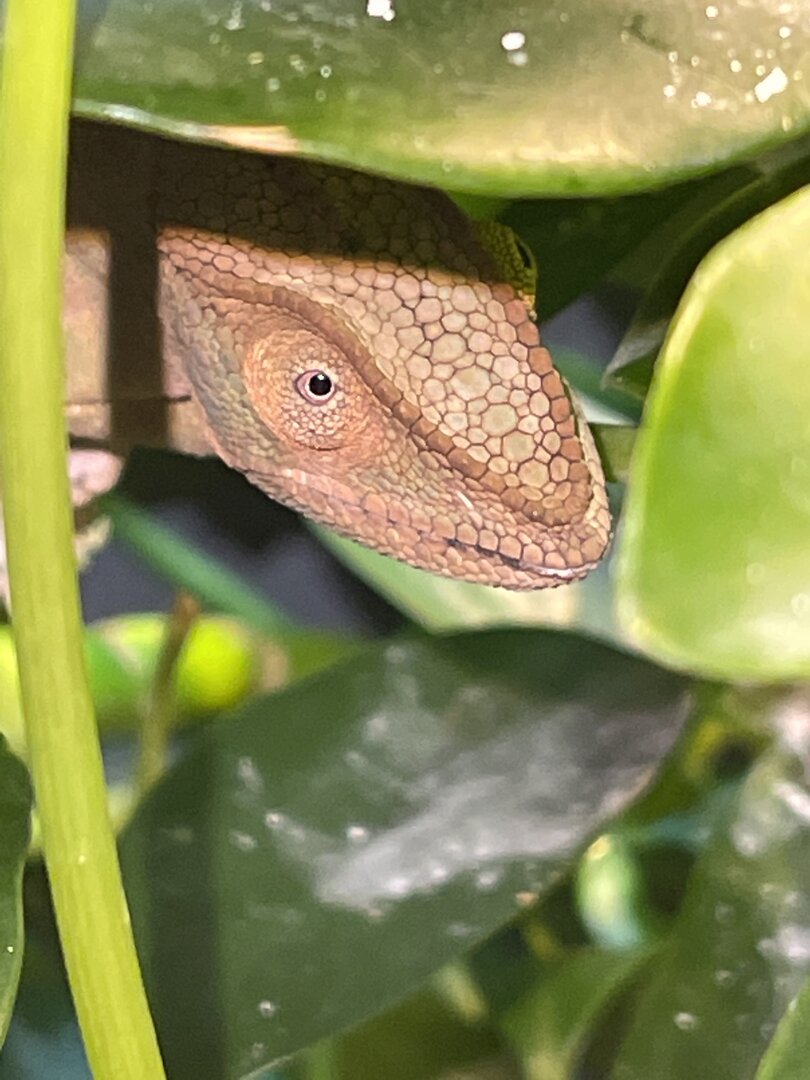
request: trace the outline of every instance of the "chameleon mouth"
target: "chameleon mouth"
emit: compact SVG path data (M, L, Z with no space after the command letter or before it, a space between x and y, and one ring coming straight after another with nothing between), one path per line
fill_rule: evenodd
M282 496L283 500L309 517L345 536L392 557L431 572L475 582L510 587L510 581L481 572L477 573L473 565L454 567L453 560L438 561L435 565L411 551L415 544L426 545L438 553L452 551L474 556L479 569L502 567L509 571L536 579L533 587L560 585L580 579L597 566L603 554L575 565L558 566L509 555L481 544L446 537L433 529L397 520L390 515L362 505L354 496L351 487L330 477L296 468L283 470L284 477L292 482ZM328 500L323 509L315 508L311 499L296 495L296 489L317 492ZM254 476L250 478L277 497L279 493L272 476ZM488 531L486 518L469 503L470 512L476 514L478 531ZM567 525L544 529L545 534L558 532L563 535ZM398 548L391 536L402 534L403 544ZM532 582L512 583L513 587L532 588ZM361 521L372 523L370 530L357 527ZM343 515L334 511L338 507L344 511Z
M509 556L497 551L492 551L477 544L466 544L457 540L447 540L430 533L424 533L424 538L434 542L442 542L449 548L465 551L474 552L486 560L495 561L512 569L528 573L535 573L544 578L559 578L561 584L570 581L575 580L582 575L582 570L586 570L597 564L586 564L581 568L575 570L568 568L557 568L544 565L529 563L516 557Z

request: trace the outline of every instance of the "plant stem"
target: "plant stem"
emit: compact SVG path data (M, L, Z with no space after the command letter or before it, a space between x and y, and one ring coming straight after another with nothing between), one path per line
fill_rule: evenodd
M200 613L200 606L194 597L182 591L177 596L166 621L163 641L157 660L150 697L141 725L137 784L138 790L144 794L159 778L165 769L168 738L176 717L176 672L178 660L193 625Z
M94 1080L161 1080L164 1072L140 975L107 807L101 757L86 673L72 533L64 432L61 312L66 140L75 13L75 0L9 0L6 4L0 109L0 459L15 633L30 759L42 829L42 839L68 975Z

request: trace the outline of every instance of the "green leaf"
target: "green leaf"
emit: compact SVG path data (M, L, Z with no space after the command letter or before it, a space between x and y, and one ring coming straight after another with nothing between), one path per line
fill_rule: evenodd
M626 804L671 745L688 704L683 680L643 662L575 637L549 633L503 632L381 646L331 672L257 703L200 733L196 748L144 802L122 842L128 889L147 985L174 1080L240 1077L388 1008L417 989L427 976L491 933L546 887L594 829Z
M624 990L648 956L642 951L620 952L587 948L578 950L546 971L545 977L504 1015L502 1024L522 1058L526 1080L570 1080L592 1033L592 1028L617 994Z
M101 6L89 1L81 4L76 63L75 108L83 116L107 118L179 135L274 152L292 152L454 188L512 194L604 194L649 188L712 169L793 137L808 127L808 102L801 79L810 33L799 7L784 13L777 4L706 5L705 0L650 0L634 8L622 0L552 0L546 3L417 3L411 0L332 0L327 4L258 0L181 0L149 6L138 0L114 0Z
M810 748L810 711L806 694L785 694L771 716L780 743L762 756L743 784L724 827L701 854L691 876L685 901L667 946L655 965L652 977L637 999L633 1022L613 1073L613 1080L692 1080L697 1075L723 1080L750 1080L779 1020L810 971L810 790L805 766ZM790 1075L793 1080L803 1077L807 1069Z
M338 1077L342 1080L440 1080L451 1080L468 1068L472 1076L478 1075L474 1067L481 1063L498 1061L502 1048L494 1032L483 1023L465 1022L434 989L428 989L409 999L390 1011L365 1023L339 1040L336 1055L339 1065ZM506 1080L518 1080L519 1073L504 1066L497 1076Z
M555 366L575 393L590 424L608 425L637 424L641 415L641 407L636 397L619 388L604 385L602 365L586 356L568 349L552 347ZM612 473L612 461L602 456L606 474ZM610 446L604 448L609 456Z
M630 470L637 432L637 427L622 424L591 424L591 431L598 451L602 460L607 482L619 482L626 483Z
M32 795L30 782L24 766L9 750L5 740L0 736L0 1046L5 1039L17 990L23 953L22 876L28 849Z
M777 1029L776 1034L757 1071L755 1080L800 1080L807 1068L807 1063L810 1058L810 982L806 982L804 988L790 1004Z
M626 387L643 396L648 388L655 358L663 343L669 324L689 280L699 263L714 245L754 215L806 182L810 174L810 160L791 155L785 163L770 164L762 173L750 171L748 183L733 190L706 208L679 239L674 250L661 267L645 295L606 373L609 384ZM659 253L666 245L659 245Z
M810 334L810 188L806 188L757 217L714 250L697 273L685 295L662 354L635 448L621 543L617 587L620 622L626 633L648 654L693 671L724 679L785 680L810 674L810 428L810 381L807 377Z

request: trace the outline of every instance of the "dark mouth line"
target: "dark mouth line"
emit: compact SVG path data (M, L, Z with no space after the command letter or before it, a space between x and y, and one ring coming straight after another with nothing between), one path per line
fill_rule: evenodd
M559 578L564 581L574 577L574 570L541 567L537 569L515 557L506 556L501 553L487 549L478 544L468 544L454 539L444 540L448 547L466 551L473 551L490 560L495 559L499 562L513 569L530 573L537 573L542 576ZM577 574L586 567L595 566L597 563L588 563L577 569ZM420 532L420 534L433 538L433 534Z
M490 562L500 563L513 569L543 577L557 579L562 582L578 578L586 571L598 565L599 560L590 560L580 567L562 569L529 564L518 559L484 548L478 544L469 544L459 540L445 538L414 525L408 524L421 538L436 543L442 543L449 547L468 552L474 552ZM358 502L349 503L334 492L323 492L315 485L311 485L323 495L347 508L355 510L376 521L396 528L400 523L393 520L387 515L365 509ZM315 475L299 469L297 471L307 479Z
M474 550L481 555L485 557L489 557L496 555L498 559L506 565L517 570L525 570L525 565L517 558L508 556L485 549L478 544L470 545L454 539L450 539L446 541L448 547L463 551Z

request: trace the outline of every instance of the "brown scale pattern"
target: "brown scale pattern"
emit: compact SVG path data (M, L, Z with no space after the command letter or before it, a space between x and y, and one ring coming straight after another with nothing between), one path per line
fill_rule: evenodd
M374 548L434 572L515 588L541 587L582 576L599 561L609 540L610 522L600 465L586 426L578 418L523 298L504 280L467 219L440 194L353 172L298 162L166 147L161 165L161 313L208 419L213 439L222 456L276 498ZM312 402L296 388L303 373L325 372L335 388L328 401Z

